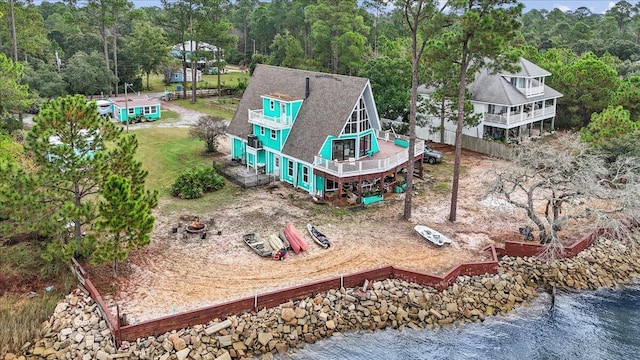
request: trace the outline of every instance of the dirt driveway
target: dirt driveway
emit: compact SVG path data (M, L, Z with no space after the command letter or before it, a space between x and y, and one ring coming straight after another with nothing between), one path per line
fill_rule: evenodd
M365 209L353 211L313 203L309 195L283 184L270 191L264 187L241 191L228 203L201 213L194 213L187 209L170 213L160 211L163 215L157 218L151 246L132 255L123 269L125 274L113 288L119 291L105 296L108 300L117 302L132 323L286 287L388 265L439 274L445 272L457 263L488 259L482 250L485 246L508 239L518 238L517 228L525 222L525 215L484 196L483 183L493 168L505 166L505 162L466 152L463 161L464 168L459 196L458 221L450 223L448 219L450 195L446 180L439 173L453 163L453 148L440 147L445 153L445 164L427 166L426 181L417 180L413 205L413 216L410 222L401 220L404 195L396 195ZM308 251L282 261L260 258L243 243L241 235L252 232L264 238L281 230L287 222L292 222L308 242ZM211 227L222 231L221 236L210 230L206 240L194 235L185 236L182 230L173 235L172 229L179 222L185 223L195 215ZM434 228L453 239L452 247L437 248L421 239L413 230L413 225L420 223ZM315 224L335 245L326 250L314 244L305 229L308 222ZM223 143L223 151L229 151L228 141ZM186 113L185 119L192 118L192 114Z

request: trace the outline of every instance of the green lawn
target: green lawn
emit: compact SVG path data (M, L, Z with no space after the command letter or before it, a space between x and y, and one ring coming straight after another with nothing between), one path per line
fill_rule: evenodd
M202 154L205 149L204 143L190 136L188 128L172 128L150 127L134 131L140 143L137 155L138 160L142 161L144 168L150 172L146 182L148 187L159 191L161 196L168 195L171 186L179 174L195 167L212 166L212 159Z
M137 154L137 159L143 162L143 167L150 172L145 185L150 189L158 190L160 198L164 199L163 203L162 212L167 213L178 211L201 212L207 208L215 207L216 205L231 202L234 197L238 196L239 188L234 184L227 182L224 188L214 192L205 194L201 199L185 200L173 197L169 193L171 187L176 178L182 173L196 167L205 167L212 166L214 158L204 154L204 143L190 136L187 128L166 128L152 127L137 130L133 133L137 135L140 144Z
M220 79L221 87L226 88L235 88L241 80L249 82L249 74L245 73L233 72L233 73L220 74ZM176 90L176 87L181 84L177 83L173 83L168 86L164 84L164 79L162 75L151 74L149 84L152 89L143 89L143 92L155 92L164 91L166 87L170 90ZM198 88L217 88L217 75L203 75L203 80L197 83ZM142 76L142 82L143 86L146 86L146 77Z
M196 103L193 105L189 99L182 99L171 101L180 106L213 116L218 116L230 121L235 113L239 100L234 98L224 98L219 99L216 97L212 97L208 98L198 98Z

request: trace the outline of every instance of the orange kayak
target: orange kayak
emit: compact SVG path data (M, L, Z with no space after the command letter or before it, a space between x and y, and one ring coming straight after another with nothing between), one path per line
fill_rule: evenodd
M292 223L288 223L285 228L285 234L290 243L295 242L298 247L299 247L299 251L306 251L307 249L307 245L302 236L298 231L293 225ZM294 251L295 253L295 249L294 247ZM293 248L293 243L292 246Z

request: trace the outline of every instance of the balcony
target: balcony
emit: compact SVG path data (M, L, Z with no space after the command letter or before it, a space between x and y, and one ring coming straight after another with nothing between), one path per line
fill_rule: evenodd
M375 133L378 140L380 151L371 157L364 157L359 160L347 161L335 161L317 156L314 157L314 166L318 169L336 176L341 177L364 175L390 171L403 164L408 161L408 148L400 146L394 144L394 139L399 138L409 141L405 136L399 136L386 132L379 131ZM424 153L425 145L424 140L416 139L414 156L418 156Z
M528 97L540 95L544 94L544 85L538 85L540 86L521 87L517 87L518 90L526 96Z
M293 123L293 119L289 116L273 117L264 115L263 110L248 110L248 117L249 123L254 124L275 130L280 130L291 127Z
M555 105L551 105L528 112L510 112L506 114L498 114L484 113L484 119L485 123L506 125L507 129L514 126L527 124L549 118L555 116Z

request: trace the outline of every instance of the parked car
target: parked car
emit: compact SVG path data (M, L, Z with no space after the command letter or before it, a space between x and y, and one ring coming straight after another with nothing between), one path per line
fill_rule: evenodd
M434 164L442 162L443 158L443 154L439 151L433 149L428 146L425 145L425 148L423 158L423 162L427 162L430 164Z

